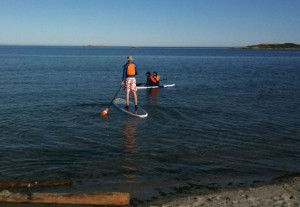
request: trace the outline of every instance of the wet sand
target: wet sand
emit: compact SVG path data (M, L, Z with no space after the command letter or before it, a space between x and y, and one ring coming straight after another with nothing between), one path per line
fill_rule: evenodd
M147 206L156 207L214 207L220 207L218 206L227 207L237 206L240 207L259 206L270 207L268 206L281 207L285 206L294 207L300 207L300 175L286 178L281 178L268 184L254 186L248 187L240 187L221 189L207 193L200 194L192 196L186 196L174 198L170 197L158 202L150 204Z

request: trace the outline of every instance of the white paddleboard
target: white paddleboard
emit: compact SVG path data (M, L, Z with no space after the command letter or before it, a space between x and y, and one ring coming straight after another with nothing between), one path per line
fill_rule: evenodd
M130 101L130 105L128 110L124 108L126 105L126 100L121 98L117 98L113 101L113 105L120 110L130 115L142 118L146 118L148 115L148 113L143 109L139 106L137 110L136 112L135 109L135 108L133 103L131 102Z
M164 88L173 87L176 85L174 84L162 84L164 85L154 86L149 86L143 85L137 86L137 89L145 89L160 88Z

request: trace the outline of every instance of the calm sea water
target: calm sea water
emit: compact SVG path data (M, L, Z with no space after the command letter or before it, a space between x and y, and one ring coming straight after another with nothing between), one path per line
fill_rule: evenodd
M221 186L247 184L268 181L276 177L300 172L300 50L244 50L225 48L137 48L115 47L96 48L82 47L28 47L0 46L0 181L22 180L29 181L36 180L40 181L68 179L73 182L73 186L46 189L45 191L80 192L124 191L130 193L134 199L145 200L163 193L175 193L181 189L190 188L197 186ZM165 83L175 83L176 87L172 88L138 91L139 105L149 112L149 117L145 119L130 117L111 106L109 117L105 119L100 116L101 111L108 105L120 86L122 70L127 55L133 55L138 68L137 82L145 82L145 72L150 71L157 71ZM118 96L124 97L123 89Z

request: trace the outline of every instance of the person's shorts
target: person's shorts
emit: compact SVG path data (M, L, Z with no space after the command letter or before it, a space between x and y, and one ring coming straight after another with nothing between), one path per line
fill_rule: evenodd
M134 77L129 77L127 78L126 79L125 85L126 91L128 90L135 91L136 91L136 78Z

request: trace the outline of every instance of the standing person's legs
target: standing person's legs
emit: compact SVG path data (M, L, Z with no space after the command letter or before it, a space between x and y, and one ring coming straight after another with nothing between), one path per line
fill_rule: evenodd
M125 93L126 107L124 107L128 109L129 105L130 91L130 82L128 78L126 78L125 83Z
M135 78L127 78L126 81L126 105L129 106L130 92L130 90L133 94L134 98L134 103L136 107L137 105L137 95L136 80Z
M130 90L126 89L126 96L125 94L126 100L126 106L129 106L129 100L130 94Z
M134 104L137 105L137 94L136 89L135 91L131 91L133 92L134 100Z
M138 99L137 95L136 80L135 78L132 78L131 86L131 90L133 94L134 98L135 109L136 108L137 110L137 104L138 100L136 99Z

